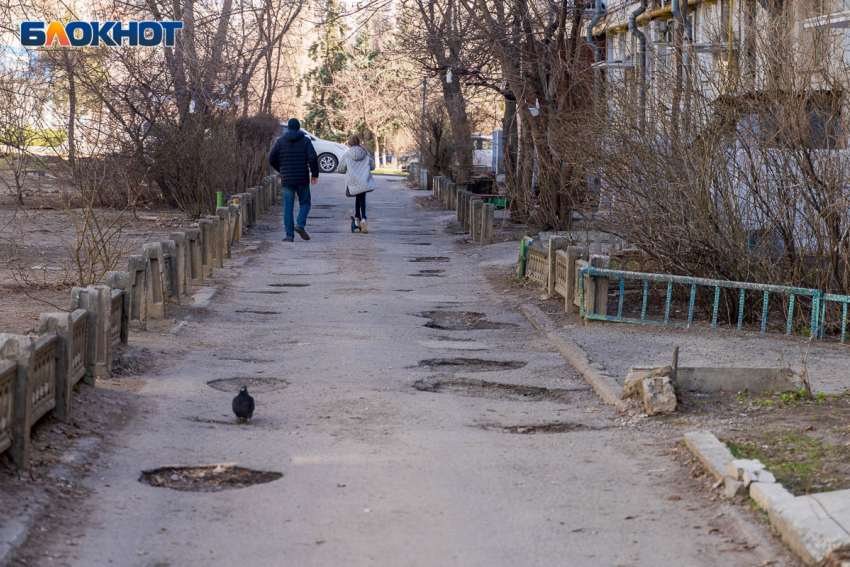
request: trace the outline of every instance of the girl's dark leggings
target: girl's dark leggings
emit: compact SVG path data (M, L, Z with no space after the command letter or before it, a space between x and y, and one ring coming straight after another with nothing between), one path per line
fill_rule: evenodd
M366 193L360 193L355 196L355 218L366 219Z

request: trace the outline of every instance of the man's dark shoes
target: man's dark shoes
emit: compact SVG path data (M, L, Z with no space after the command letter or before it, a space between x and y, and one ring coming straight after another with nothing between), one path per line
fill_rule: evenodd
M287 237L282 240L284 242L293 242L294 240L294 239L290 237Z
M303 227L295 226L295 231L300 235L302 239L306 241L310 240L310 237L306 231Z

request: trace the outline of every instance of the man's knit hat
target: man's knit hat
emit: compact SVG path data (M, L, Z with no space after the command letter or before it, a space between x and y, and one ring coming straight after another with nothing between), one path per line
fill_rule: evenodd
M287 128L292 131L298 131L302 128L301 127L299 120L296 118L290 118L287 124Z

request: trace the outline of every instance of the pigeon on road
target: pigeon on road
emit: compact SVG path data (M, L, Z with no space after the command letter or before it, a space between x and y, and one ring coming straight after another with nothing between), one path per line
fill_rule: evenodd
M243 385L240 389L238 394L234 398L232 402L232 408L234 413L238 419L238 422L245 422L250 423L255 407L254 398L248 394L247 386Z

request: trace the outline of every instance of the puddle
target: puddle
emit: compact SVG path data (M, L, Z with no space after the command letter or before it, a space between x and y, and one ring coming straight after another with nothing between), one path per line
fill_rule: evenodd
M236 313L245 313L265 315L274 315L282 313L277 311L254 310L247 309L245 310L237 310Z
M218 492L224 490L237 489L270 482L280 479L284 474L277 472L253 470L228 464L221 465L191 466L168 466L142 472L139 481L154 487L160 487L189 492Z
M602 426L593 427L578 423L564 422L557 422L553 423L528 425L505 426L495 425L485 425L477 426L483 429L498 431L506 433L526 435L535 434L547 434L566 433L574 431L599 430L606 428Z
M424 263L446 263L450 262L450 257L434 256L432 257L419 257L412 259L408 260L409 262Z
M307 283L272 283L274 284L269 284L270 287L289 287L294 288L303 287L307 287L311 284Z
M444 358L442 359L429 359L423 360L418 363L418 367L425 367L434 370L450 370L458 372L490 372L504 370L514 370L522 368L528 364L526 362L518 361L507 361L491 360L475 358Z
M501 323L486 321L483 313L459 311L426 311L419 315L431 320L424 325L430 328L455 331L456 330L472 330L501 329L517 326L509 323Z
M233 378L218 379L207 382L207 385L214 389L221 391L234 393L238 392L241 386L245 384L250 394L272 392L286 388L289 384L287 380L265 377L237 377Z
M426 392L443 393L497 400L522 401L552 401L562 403L568 403L567 391L559 389L549 389L544 387L526 386L485 381L481 380L459 378L449 375L439 375L418 380L412 385L416 390Z

